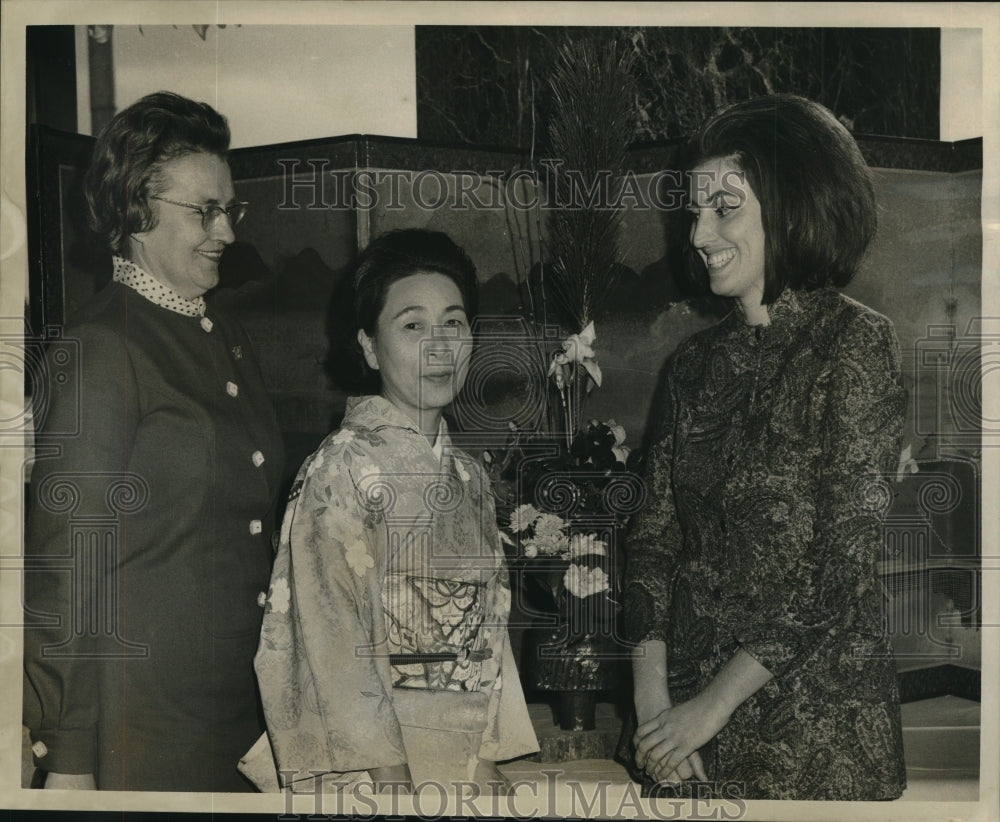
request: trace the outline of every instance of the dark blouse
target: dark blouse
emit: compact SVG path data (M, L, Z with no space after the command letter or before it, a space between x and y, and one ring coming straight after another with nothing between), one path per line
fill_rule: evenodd
M881 522L891 498L887 484L897 465L906 403L896 338L889 319L830 289L809 292L786 291L770 309L770 326L747 327L738 311L681 344L667 365L665 394L649 456L646 480L649 503L636 519L629 541L625 600L627 632L634 641L665 640L672 700L681 702L700 692L738 648L747 651L775 677L735 711L726 727L702 752L709 777L714 782L737 781L747 798L872 800L898 797L906 785L894 660L883 625L883 595L876 564L881 551Z
M64 362L55 347L49 358L51 376L33 478L26 538L25 723L30 729L38 766L55 772L95 774L100 789L163 790L247 790L235 766L262 730L252 664L263 613L258 597L267 590L272 553L273 509L282 469L284 447L248 336L238 324L210 309L205 319L163 308L116 281L96 296L64 332L80 359Z

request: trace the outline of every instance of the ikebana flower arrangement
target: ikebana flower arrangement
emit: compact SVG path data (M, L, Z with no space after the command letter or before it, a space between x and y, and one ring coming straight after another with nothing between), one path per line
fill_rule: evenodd
M625 444L625 429L612 420L591 420L566 443L561 431L553 435L512 430L504 452L486 455L498 501L498 521L520 596L519 609L534 617L535 627L526 638L527 652L523 671L528 687L560 692L560 698L585 691L592 704L596 691L616 686L622 649L616 645L622 566L621 538L628 520L642 499L640 479L628 469L632 454ZM592 727L593 715L581 722L572 712L564 722L562 708L559 719L565 728Z
M537 280L528 284L532 321L540 348L547 431L520 431L512 422L506 447L483 454L497 499L498 524L506 544L512 570L520 577L521 609L536 617L537 629L526 632L522 674L528 687L560 692L560 706L589 703L586 712L560 708L560 724L569 729L593 728L595 692L617 684L617 658L627 656L614 644L620 599L621 537L628 520L642 502L641 482L629 469L633 467L624 429L612 419L583 421L587 397L602 384L594 320L615 288L623 256L619 245L622 217L621 209L574 205L549 212ZM552 93L547 150L587 180L608 177L610 202L617 194L635 118L631 51L627 46L597 49L585 41L565 44L548 83ZM574 203L570 175L557 175L550 181L560 203ZM548 308L569 335L553 346ZM587 693L583 702L562 698Z
M528 687L557 692L558 721L566 729L593 728L596 692L617 686L620 661L628 655L617 643L621 599L622 537L630 516L640 506L643 496L624 428L613 419L582 421L587 397L601 385L603 376L597 360L597 332L591 320L578 332L569 335L547 355L548 431L521 431L512 424L505 448L483 454L497 499L498 523L516 579L514 589L520 595L519 610L534 618L534 628L526 634L522 674Z
M568 639L612 627L607 622L618 603L613 586L614 559L608 532L615 523L584 523L542 511L530 503L521 504L511 512L507 529L501 529L501 536L506 544L515 548L519 568L525 572L525 578L539 589L529 594L537 608L564 616L563 624L568 627ZM599 598L584 607L573 600L586 600L592 597Z

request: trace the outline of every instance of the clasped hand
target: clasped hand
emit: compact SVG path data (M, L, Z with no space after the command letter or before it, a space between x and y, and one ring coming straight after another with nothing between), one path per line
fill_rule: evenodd
M633 738L636 750L635 764L657 782L674 782L694 777L702 781L708 781L698 749L717 735L727 722L729 717L706 699L702 693L688 701L666 708L651 719L639 725Z

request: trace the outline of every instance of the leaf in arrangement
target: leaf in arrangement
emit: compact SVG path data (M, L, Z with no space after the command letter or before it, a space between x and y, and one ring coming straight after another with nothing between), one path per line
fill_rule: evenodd
M622 212L617 205L627 148L635 133L635 81L631 73L632 54L615 46L601 48L589 41L570 42L562 47L550 84L553 100L548 136L555 167L555 191L559 207L550 216L549 244L554 261L549 272L553 295L580 329L586 327L615 284L617 266L623 261L619 246Z

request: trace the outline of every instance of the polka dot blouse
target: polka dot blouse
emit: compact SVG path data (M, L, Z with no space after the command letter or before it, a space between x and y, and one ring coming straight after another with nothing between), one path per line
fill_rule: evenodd
M156 305L186 316L203 317L205 313L205 301L202 295L193 300L187 299L163 284L152 275L131 261L115 255L113 259L113 280L131 288Z

